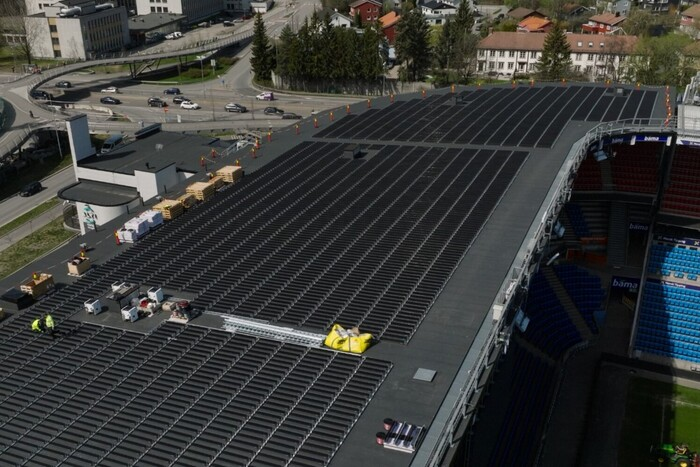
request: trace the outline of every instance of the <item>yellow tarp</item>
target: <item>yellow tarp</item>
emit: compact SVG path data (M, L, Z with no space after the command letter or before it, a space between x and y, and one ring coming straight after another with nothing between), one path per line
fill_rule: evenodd
M353 353L363 353L371 345L372 335L368 333L359 333L359 329L355 328L347 330L338 324L334 324L331 330L325 339L324 344L329 347L338 350Z

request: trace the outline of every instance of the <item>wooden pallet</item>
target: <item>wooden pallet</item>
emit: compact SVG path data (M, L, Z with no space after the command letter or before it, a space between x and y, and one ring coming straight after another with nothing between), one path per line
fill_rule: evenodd
M189 209L191 207L195 204L196 204L197 199L196 199L195 195L187 193L179 197L178 197L177 201L179 201L185 209Z
M206 182L195 182L186 188L186 193L194 195L198 201L204 201L214 195L216 190L214 184Z
M229 183L233 183L242 178L243 174L243 169L239 166L226 166L217 170L216 175L223 177L224 182Z
M176 218L183 214L185 209L182 202L178 200L164 200L159 203L153 206L153 210L160 212L165 220L171 220Z
M209 183L213 184L216 190L217 190L224 186L224 182L225 182L224 178L221 176L217 175L217 176L212 177L209 182Z

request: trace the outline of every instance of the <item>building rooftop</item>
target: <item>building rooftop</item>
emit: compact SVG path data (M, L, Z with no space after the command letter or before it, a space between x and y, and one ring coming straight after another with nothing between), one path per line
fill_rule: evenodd
M383 28L387 28L395 24L399 21L401 17L400 16L396 14L397 13L392 11L379 18L380 23L381 23Z
M616 25L624 21L626 17L621 15L617 15L613 13L604 13L602 14L595 15L589 18L589 21L612 26Z
M96 269L79 279L60 283L57 291L31 308L0 323L3 404L0 408L0 456L5 464L57 465L62 462L96 465L218 465L393 466L424 465L439 437L458 389L452 385L480 352L484 334L492 329L492 308L521 251L527 248L553 184L569 174L560 172L573 145L603 120L665 118L664 94L658 88L620 89L578 83L567 86L461 88L454 94L442 90L421 95L404 95L374 100L370 110L361 102L328 126L312 131L305 120L303 134L279 132L280 154L265 153L269 163L112 257L119 247L103 240L105 232L91 232L95 248L89 255L105 258ZM84 302L99 297L116 281L163 287L188 295L204 315L186 324L156 323L153 330L102 325L83 319ZM276 326L323 334L335 323L373 333L377 342L361 357L275 339ZM376 444L375 437L386 417L427 427L415 454L392 451ZM29 331L31 320L45 312L52 312L62 336L55 340ZM267 338L232 330L225 323L233 318L270 326ZM32 270L45 270L57 253L52 253L31 266ZM436 371L431 381L413 378L420 369ZM345 150L352 143L361 145L359 158ZM19 282L21 274L0 282L1 286Z
M552 23L549 19L533 16L529 16L518 23L518 28L524 30L528 32L544 32Z
M634 49L638 40L638 36L622 36L579 34L566 34L572 53L584 52L593 50L597 53L622 53L620 52L631 53ZM521 32L504 32L496 31L480 41L478 47L479 49L508 50L539 51L543 50L546 34L532 34Z
M700 4L696 4L691 6L682 12L682 16L687 17L693 18L700 17Z
M153 29L161 27L168 24L181 22L187 19L186 15L180 15L173 13L150 13L148 14L129 17L129 29L135 31L149 31Z
M219 151L228 146L216 138L206 137L187 134L157 132L149 136L129 142L105 154L98 154L81 160L78 166L87 168L125 174L133 175L135 170L151 172L156 172L170 165L175 164L178 170L196 173L201 170L200 161L201 156L209 158L212 150Z
M58 191L58 196L60 199L77 202L92 203L104 206L120 206L129 203L139 198L138 191L134 188L94 181L79 181Z

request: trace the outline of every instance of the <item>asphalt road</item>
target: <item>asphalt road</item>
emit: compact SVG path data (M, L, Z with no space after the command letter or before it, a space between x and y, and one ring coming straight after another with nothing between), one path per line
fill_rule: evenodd
M22 197L16 195L3 201L0 205L0 225L4 225L42 203L56 196L57 190L75 182L75 175L71 167L56 173L41 181L44 188L41 192L29 197Z

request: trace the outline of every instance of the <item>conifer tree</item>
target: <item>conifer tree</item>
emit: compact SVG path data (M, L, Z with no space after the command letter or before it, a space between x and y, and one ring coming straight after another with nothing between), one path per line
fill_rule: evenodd
M537 64L537 68L540 78L544 80L559 80L569 76L572 64L571 55L571 49L567 39L565 31L561 27L559 23L555 21L554 25L545 38L542 54Z
M274 67L274 57L272 49L270 45L262 16L259 12L255 18L253 39L252 42L252 54L250 60L252 70L257 81L267 81L271 80L271 74Z

